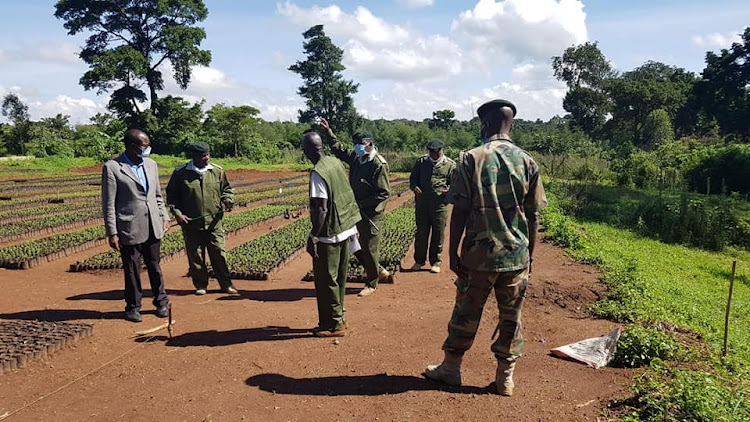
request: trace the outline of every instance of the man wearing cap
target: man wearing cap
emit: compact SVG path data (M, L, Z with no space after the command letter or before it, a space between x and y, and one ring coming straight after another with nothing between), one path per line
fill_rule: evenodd
M536 238L538 211L547 204L537 164L525 151L513 144L509 135L517 109L510 101L495 100L484 104L477 110L480 120L483 145L462 153L456 175L447 198L454 206L451 217L449 253L450 269L458 276L456 301L448 327L448 336L443 345L445 355L442 364L428 366L425 371L425 377L453 385L461 385L461 366L463 355L472 345L479 325L484 305L490 292L494 290L499 312L499 322L496 330L497 340L490 346L497 360L496 387L500 395L511 396L514 388L513 375L516 359L521 356L523 343L521 319L521 308L526 292ZM464 233L460 257L458 252L459 244Z
M102 172L101 194L106 233L110 247L120 252L124 273L125 320L137 323L143 321L140 313L142 296L141 274L141 256L147 269L157 316L163 318L168 317L168 299L164 286L164 282L160 262L160 241L169 226L169 216L165 207L161 191L157 163L149 158L151 149L149 136L139 129L131 129L124 133L125 150L122 155L105 163Z
M443 154L444 141L440 140L432 140L427 143L428 153L417 159L410 176L410 188L415 194L415 209L416 225L415 246L413 271L421 270L425 264L428 252L428 238L429 240L429 252L430 272L435 273L440 273L441 255L443 247L444 230L447 219L447 206L445 199L456 168L455 162Z
M349 164L349 181L362 217L357 226L361 248L355 255L365 269L367 280L363 289L359 292L358 296L363 297L369 296L375 292L379 282L393 282L393 276L379 264L379 249L380 239L379 232L387 202L390 196L389 169L387 162L378 152L373 143L373 136L368 132L357 134L353 137L354 149L348 149L339 142L325 119L321 118L320 124L328 136L327 142L336 157Z
M226 261L225 244L225 232L223 226L224 211L230 212L234 206L233 193L224 170L218 165L210 162L210 146L204 142L196 142L188 145L188 153L193 157L191 161L175 169L166 188L168 208L182 228L191 276L197 295L205 295L208 285L208 271L205 259L207 251L213 271L223 292L233 294L238 292L232 283Z
M318 133L310 132L303 137L302 144L304 155L315 165L310 174L310 215L312 226L306 249L313 259L313 266L318 312L318 326L312 331L316 337L344 337L347 328L344 316L344 303L350 250L358 250L356 223L361 220L360 212L356 204L352 190L347 179L346 171L342 162L334 157L326 156L323 151L323 143Z

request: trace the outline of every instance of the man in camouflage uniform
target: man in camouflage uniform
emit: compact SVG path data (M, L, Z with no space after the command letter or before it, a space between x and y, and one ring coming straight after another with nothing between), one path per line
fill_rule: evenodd
M373 143L373 137L371 133L354 134L354 149L348 149L339 142L325 119L321 119L321 126L328 136L327 142L335 156L349 165L349 181L362 217L357 226L361 248L355 255L366 271L367 280L365 286L358 294L361 297L369 296L376 291L379 282L393 282L392 275L379 264L379 251L380 239L379 232L384 215L387 202L390 196L389 169L387 162L378 152Z
M432 140L427 143L428 153L417 159L410 176L410 188L415 194L415 213L416 225L415 246L413 271L421 270L425 263L427 258L429 238L429 249L430 273L440 273L441 255L443 247L444 232L448 209L445 201L456 166L455 162L443 154L444 141L440 140Z
M424 372L426 377L453 385L461 385L461 363L463 355L472 345L479 325L484 305L490 292L494 289L499 311L498 338L490 347L497 359L496 386L499 394L509 396L514 392L513 373L516 359L522 354L521 309L531 269L531 258L536 240L538 211L546 205L546 199L536 163L526 152L512 143L509 136L516 111L514 104L504 100L495 100L484 104L477 110L480 120L483 145L463 153L448 198L454 205L452 213L449 252L451 270L458 276L456 282L457 290L455 306L448 327L448 336L443 345L445 356L441 365L429 365ZM460 258L457 250L465 230Z
M344 301L350 251L358 249L356 224L361 218L342 162L323 153L323 143L318 133L310 132L303 137L303 153L315 165L310 174L310 214L312 229L307 244L307 251L313 259L313 266L318 312L318 326L313 331L314 335L320 337L343 337L346 333L346 323L344 317Z
M192 157L191 161L175 169L166 188L168 208L182 228L191 276L197 295L205 295L208 285L208 273L205 257L207 251L213 271L223 292L233 294L238 293L232 282L226 261L225 244L225 232L223 226L224 211L230 212L233 207L233 191L229 184L225 171L218 165L210 162L210 147L204 142L197 142L188 146L188 151Z

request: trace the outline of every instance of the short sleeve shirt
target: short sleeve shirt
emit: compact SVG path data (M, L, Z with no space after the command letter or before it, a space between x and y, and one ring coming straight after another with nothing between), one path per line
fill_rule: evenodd
M536 219L539 210L545 207L547 202L536 162L523 150L508 140L494 136L485 144L462 154L447 199L451 203L465 205L469 212L461 252L460 263L465 267L479 271L496 272L512 271L528 267L530 260L528 248L529 242L529 217Z

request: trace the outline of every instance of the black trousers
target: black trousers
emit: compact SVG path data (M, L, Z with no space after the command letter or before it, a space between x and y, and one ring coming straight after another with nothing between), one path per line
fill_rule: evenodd
M124 282L125 288L124 293L126 304L125 311L140 310L142 297L141 272L141 255L146 266L153 295L153 303L155 307L165 306L169 303L164 285L163 275L160 266L160 241L151 233L150 237L145 243L134 245L122 245L120 249L124 272Z

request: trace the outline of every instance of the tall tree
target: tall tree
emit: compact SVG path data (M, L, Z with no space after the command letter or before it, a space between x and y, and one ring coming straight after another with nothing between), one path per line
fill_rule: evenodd
M75 35L84 31L91 32L80 54L81 59L91 68L80 78L80 84L87 90L96 89L98 93L113 91L107 107L122 118L130 120L137 118L141 111L140 104L150 99L152 112L156 110L158 94L165 87L161 66L169 62L173 71L173 77L181 88L186 89L191 80L191 65L209 65L211 58L210 51L198 48L206 35L204 29L194 25L206 18L208 11L202 0L59 0L56 5L55 17L63 20L69 35ZM144 90L145 84L148 94Z
M552 65L555 77L566 83L569 89L564 99L563 108L570 113L571 125L579 128L589 135L596 133L601 127L610 111L611 106L608 96L602 91L607 81L617 75L611 64L599 49L597 43L586 42L580 45L567 48L562 56L556 56L552 58Z
M12 154L25 154L25 143L30 140L31 123L27 105L14 93L9 93L3 99L1 109L2 115L6 117L13 123L13 127L5 138L5 146L8 152Z
M643 130L649 114L658 109L664 110L672 122L685 105L696 81L695 75L683 69L658 62L650 61L633 70L625 73L621 76L608 82L607 90L613 102L612 114L614 124L619 126L620 130L630 134L628 139L636 146L642 146L645 142Z
M587 87L596 89L601 88L604 81L616 75L612 68L611 64L599 49L597 41L593 43L587 42L580 45L567 48L562 56L555 56L551 59L555 77L560 80L565 82L569 88Z
M447 129L453 124L455 116L455 112L449 109L444 109L433 112L433 116L431 121L429 122L432 127Z
M299 110L299 123L313 123L316 117L323 117L329 122L334 131L342 131L353 132L359 123L359 119L351 96L357 92L359 85L343 78L342 71L346 69L341 62L343 55L343 50L336 46L329 37L325 35L323 25L315 25L302 34L305 40L303 48L307 58L290 66L289 70L300 75L303 80L303 84L298 90L298 94L306 99L307 110Z
M744 142L750 141L750 27L747 27L742 35L742 43L733 43L730 49L722 49L720 54L706 52L706 67L702 73L702 79L696 87L696 95L706 116L710 119L716 119L723 135L736 134Z

